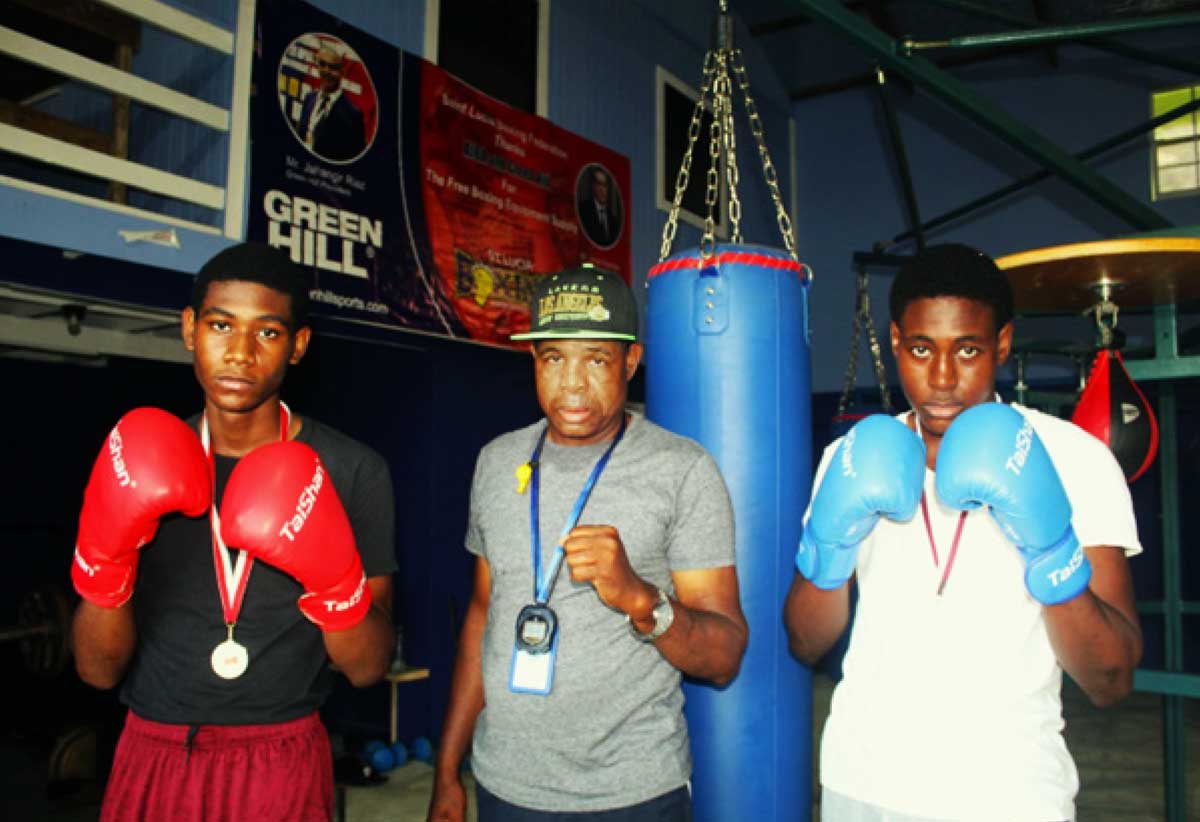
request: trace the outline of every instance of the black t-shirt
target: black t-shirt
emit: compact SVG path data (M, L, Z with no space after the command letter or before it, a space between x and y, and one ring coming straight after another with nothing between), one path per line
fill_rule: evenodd
M302 615L295 602L304 591L295 579L262 561L254 561L233 638L248 649L249 667L238 679L224 680L213 672L210 660L213 649L228 637L218 588L208 515L195 518L174 515L164 518L154 541L142 548L133 603L138 633L138 650L121 690L121 700L142 718L166 723L232 725L283 722L307 715L319 707L331 691L332 681L321 631ZM296 439L318 451L348 515L367 577L388 576L396 570L394 551L394 499L389 468L378 452L306 416ZM215 461L218 504L237 459L217 456Z

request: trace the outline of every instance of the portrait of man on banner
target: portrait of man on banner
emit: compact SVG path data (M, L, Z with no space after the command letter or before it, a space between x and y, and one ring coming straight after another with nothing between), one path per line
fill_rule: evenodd
M577 208L580 225L588 241L599 248L610 248L619 240L623 226L623 215L621 194L612 174L600 163L589 163L582 168L577 181Z
M285 52L280 64L278 86L282 113L296 139L313 155L329 163L344 164L356 160L371 146L377 130L378 110L375 88L365 65L352 48L340 39L327 34L310 33L295 39Z

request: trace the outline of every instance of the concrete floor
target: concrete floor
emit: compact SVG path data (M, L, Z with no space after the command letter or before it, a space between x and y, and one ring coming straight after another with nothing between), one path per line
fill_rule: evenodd
M1081 773L1081 790L1077 800L1078 822L1163 822L1165 818L1163 794L1161 699L1153 694L1135 693L1111 710L1095 709L1070 681L1064 687L1064 712L1067 724L1066 740ZM432 769L424 763L412 762L390 773L387 784L348 789L346 822L423 822L432 785ZM1185 701L1189 810L1188 819L1200 819L1200 700ZM814 761L834 684L829 678L820 674L813 679L814 717L813 741ZM814 772L814 797L819 797L819 775ZM814 801L813 820L819 819L819 805Z
M373 822L377 820L391 822L421 822L425 820L431 793L433 768L429 765L418 761L412 761L388 773L386 782L366 787L355 787L346 789L345 822ZM467 822L475 822L474 784L468 772L463 780L470 800Z
M1101 710L1091 705L1075 685L1068 683L1064 688L1065 739L1079 769L1081 786L1077 802L1078 819L1082 822L1152 822L1165 819L1163 756L1162 696L1136 692L1113 708ZM1185 730L1185 767L1188 803L1187 819L1200 820L1200 700L1184 700Z
M1066 741L1080 768L1082 788L1077 801L1080 822L1161 822L1165 820L1162 779L1161 697L1137 692L1112 709L1100 710L1092 707L1072 683L1064 687L1064 710L1067 722ZM0 819L57 822L83 822L96 819L101 788L87 784L74 792L51 799L46 796L44 761L18 749L0 745L0 772L5 782L0 801ZM428 764L414 760L388 773L384 783L345 790L346 822L420 822L425 819L432 782L432 769ZM1189 806L1187 819L1200 819L1200 699L1185 701L1187 744L1186 753ZM825 675L814 678L814 753L818 744L833 685ZM473 786L467 774L467 788L473 801ZM818 775L814 773L814 796L820 796L816 787ZM467 819L475 821L473 806ZM814 820L820 817L814 804Z

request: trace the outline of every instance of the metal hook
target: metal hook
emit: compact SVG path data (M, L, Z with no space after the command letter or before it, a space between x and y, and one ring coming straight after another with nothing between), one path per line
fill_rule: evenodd
M61 311L67 324L68 333L72 336L77 336L81 333L82 323L87 311L87 306L76 304L66 304L61 307Z

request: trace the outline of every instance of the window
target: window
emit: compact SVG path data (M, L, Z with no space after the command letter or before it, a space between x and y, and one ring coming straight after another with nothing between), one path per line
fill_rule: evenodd
M656 69L657 133L656 153L657 157L656 192L657 208L669 212L675 195L678 174L687 145L691 120L700 94L660 66ZM703 230L707 209L705 201L707 173L711 165L710 128L712 121L711 112L706 108L702 115L701 126L694 147L688 182L678 218ZM723 239L728 237L725 174L723 164L719 171L718 201L713 214L717 236Z
M426 57L459 78L487 94L523 111L545 116L545 84L541 79L546 72L549 0L497 0L493 3L474 0L433 0L426 5L433 11L429 18L436 22L436 32L427 32ZM437 51L429 53L434 43Z
M1154 200L1200 192L1200 112L1194 111L1153 130L1152 195ZM1157 117L1194 100L1200 95L1200 85L1152 93L1152 116Z

